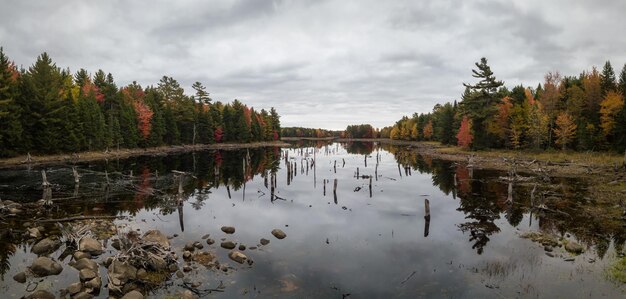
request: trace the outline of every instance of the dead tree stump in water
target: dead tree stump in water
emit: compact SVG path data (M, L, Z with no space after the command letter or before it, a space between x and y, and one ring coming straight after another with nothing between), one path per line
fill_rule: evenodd
M335 204L337 204L338 203L337 198L337 192L336 194L338 179L334 179L334 185L333 189L334 199Z
M46 171L44 170L41 171L42 177L42 185L43 187L47 187L51 185L50 184L47 179Z
M77 171L76 168L77 167L72 167L72 168L74 179L75 184L79 184L80 180L80 176Z
M430 212L429 201L428 199L425 199L425 214L424 219L425 217L425 222L424 237L427 237L429 234L430 216Z

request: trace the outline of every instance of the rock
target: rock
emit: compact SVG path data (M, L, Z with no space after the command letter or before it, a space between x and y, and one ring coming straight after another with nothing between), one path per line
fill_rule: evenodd
M105 267L109 267L113 261L115 259L112 257L108 257L102 262Z
M195 248L194 243L190 242L188 243L186 243L184 247L184 250L192 252L196 249Z
M94 297L94 296L85 291L84 291L77 294L72 297L74 299L90 299Z
M74 252L73 256L76 261L80 260L84 258L91 259L91 254L85 252L79 251L75 251L77 252Z
M554 257L554 254L551 252L545 252L546 255L550 257Z
M47 291L43 290L38 290L23 298L28 299L55 299L55 296L51 293Z
M26 276L25 272L20 272L16 274L13 277L14 280L19 283L25 283L26 281Z
M236 244L234 242L230 241L225 241L223 242L222 242L220 246L223 248L228 249L230 250L235 248L236 246Z
M235 233L235 228L231 226L223 226L222 228L221 226L221 230L225 233L227 234L231 234Z
M28 230L27 228L27 233L30 238L34 238L37 239L41 238L41 232L36 228L29 228Z
M248 249L252 250L256 250L258 248L256 246L252 246Z
M148 276L148 274L146 270L142 268L141 268L137 270L137 278L143 280Z
M180 271L176 271L176 275L178 278L182 278L184 277L184 273L183 272L179 270Z
M192 271L192 268L190 266L186 265L184 266L183 267L183 272L188 272Z
M199 242L194 242L194 244L193 244L195 248L199 249L203 249L204 246Z
M108 272L111 283L115 286L122 286L130 280L136 279L137 269L133 266L126 263L118 260L114 260L108 268Z
M286 235L281 229L275 229L271 231L272 235L273 235L278 239L283 239L287 236Z
M190 259L192 255L190 251L184 251L183 255L183 259L186 260Z
M72 295L79 293L82 289L82 285L80 282L76 282L71 284L70 284L67 289L67 290L71 296Z
M202 238L203 240L208 238L210 235L211 234L204 234L206 235L202 236L201 240Z
M115 249L119 251L120 249L121 251L121 241L118 239L113 239L111 243L111 246Z
M211 239L212 238L208 238L206 242L207 242L208 245L211 245L215 243L215 240Z
M94 289L99 291L102 286L102 281L100 277L96 277L90 280L85 283L85 287Z
M170 272L174 272L178 270L178 265L174 263L173 263L169 265L168 268Z
M38 257L33 263L30 268L32 272L39 276L57 275L62 272L63 268L60 264L47 257Z
M226 272L228 271L228 267L225 265L221 265L220 268L220 270L224 271L222 272Z
M575 261L575 258L571 257L569 258L565 258L564 261L571 262L571 261Z
M101 243L97 240L91 237L87 236L82 238L79 243L79 250L89 253L92 255L99 255L103 253L103 248Z
M153 242L158 244L165 250L169 250L170 248L170 244L168 239L163 233L158 230L150 230L144 234L143 239L144 241Z
M579 254L583 252L583 247L579 244L573 241L570 241L565 244L565 248L568 252L576 254Z
M544 249L546 252L552 252L553 250L554 249L550 246L545 246Z
M142 299L144 298L143 294L136 290L133 290L123 296L121 299Z
M167 262L161 257L154 255L152 256L151 256L149 261L149 265L152 269L156 271L160 271L166 269L167 267Z
M247 260L248 260L247 256L242 253L238 251L231 251L229 254L229 258L234 261L238 262L238 263L242 264Z
M44 238L38 242L31 248L31 252L38 255L46 254L54 251L60 247L61 243L59 240L53 240L49 238Z
M194 299L198 298L197 296L193 294L194 293L189 290L185 290L181 295L180 299Z
M270 243L270 240L263 238L261 239L260 240L260 244L264 246Z
M84 258L72 263L70 263L71 266L80 271L80 270L87 269L91 270L94 272L98 272L98 264L94 261L90 259L86 258Z
M240 244L238 248L240 251L244 251L246 248L247 247L243 244Z
M80 280L84 282L84 281L88 281L97 277L97 273L92 270L88 269L82 269L81 271L80 269L79 276Z

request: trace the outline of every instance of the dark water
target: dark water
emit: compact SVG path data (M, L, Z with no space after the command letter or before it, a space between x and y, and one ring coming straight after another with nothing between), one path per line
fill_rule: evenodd
M368 298L515 298L519 297L562 298L622 298L624 286L608 281L605 270L621 253L626 235L623 227L604 224L588 217L580 207L589 203L585 182L577 179L550 178L549 183L538 182L536 193L554 197L548 207L565 213L536 212L530 208L530 194L537 180L514 185L511 202L507 202L508 184L500 178L507 173L468 168L464 165L421 156L402 147L384 146L371 143L327 144L300 143L291 148L273 148L230 151L209 151L158 157L145 157L77 165L82 182L75 188L70 166L47 167L48 179L53 185L54 206L44 217L66 217L70 215L134 215L133 221L117 220L122 231L159 229L169 235L178 234L172 241L176 249L207 234L218 241L224 237L254 247L261 238L271 239L270 245L244 252L255 262L252 266L243 266L228 260L227 251L215 245L209 247L234 269L226 273L198 268L186 275L188 280L203 282L201 288L216 288L220 283L225 286L224 293L212 293L207 297ZM30 252L31 245L14 232L22 230L25 219L0 219L3 233L0 248L0 289L4 297L19 298L36 285L14 283L12 276L26 268L36 256ZM22 169L0 170L0 198L27 202L42 198L40 168ZM582 243L587 250L572 261L563 261L571 256L559 247L555 249L555 257L546 256L543 246L518 236L527 231L547 232ZM55 292L78 279L78 272L67 265L61 275L29 280L37 282L37 287ZM181 291L182 280L174 277L166 286L153 292L156 299ZM179 207L175 202L179 182L171 170L189 172L182 181L184 204ZM269 233L273 228L281 228L288 236L279 241ZM219 230L224 225L236 226L236 233L229 237ZM105 169L113 183L111 188L103 188ZM430 222L424 218L426 198L430 204ZM288 177L287 162L294 166L293 179ZM338 182L336 198L332 192L335 178ZM105 287L99 297L106 298L108 294ZM50 255L58 259L60 251Z

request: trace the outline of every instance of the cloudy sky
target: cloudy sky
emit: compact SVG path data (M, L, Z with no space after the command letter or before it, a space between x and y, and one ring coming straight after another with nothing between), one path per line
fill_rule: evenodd
M120 87L135 80L144 86L154 84L164 75L175 77L189 92L192 82L201 81L215 99L227 102L237 98L256 108L276 107L282 116L282 125L343 129L347 124L370 123L378 127L389 125L403 115L430 111L435 103L458 99L462 91L462 82L472 82L471 67L483 56L487 57L495 75L509 86L521 84L536 86L547 71L558 70L569 76L610 60L618 73L626 61L626 17L626 0L451 1L443 0L397 1L366 0L362 1L272 1L250 0L200 1L163 1L3 0L0 11L0 44L7 55L19 65L29 67L40 53L47 51L58 66L75 71L82 67L93 73L99 69L112 73Z

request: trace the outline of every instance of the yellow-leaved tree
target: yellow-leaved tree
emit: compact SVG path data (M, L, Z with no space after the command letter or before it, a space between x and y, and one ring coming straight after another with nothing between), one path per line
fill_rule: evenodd
M621 94L617 92L613 91L609 91L606 95L602 101L600 105L601 123L600 125L602 129L604 136L607 137L611 135L615 126L616 118L619 113L622 109L624 105L624 100Z
M577 127L572 118L569 114L565 112L558 113L555 123L555 127L553 131L555 135L555 143L560 146L561 146L562 150L565 150L567 145L574 139Z

